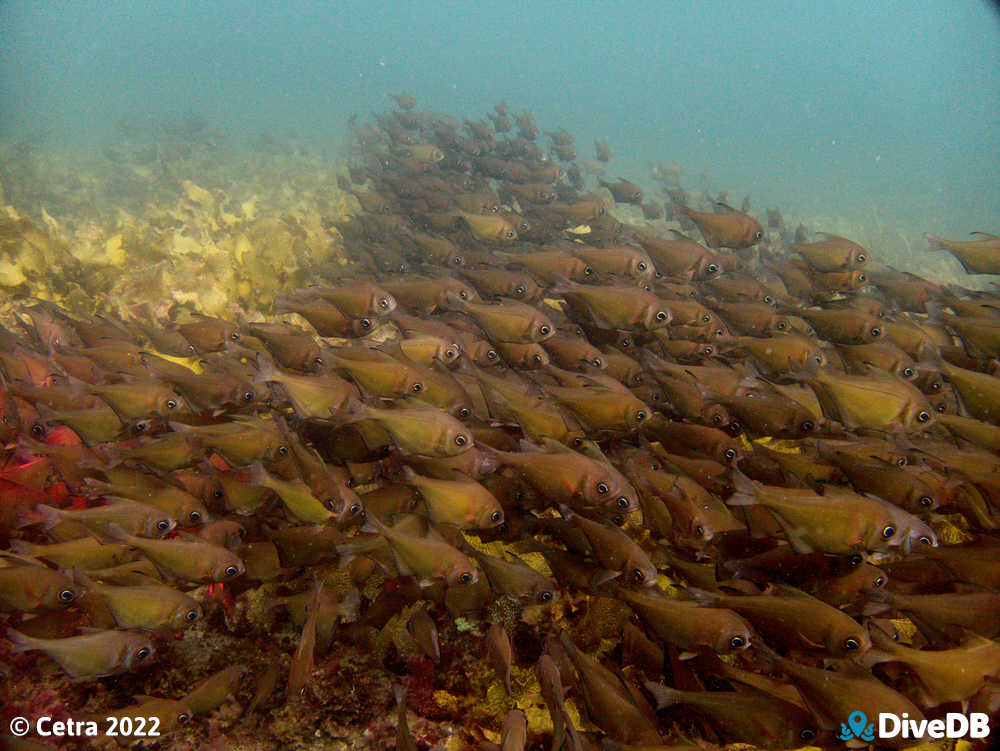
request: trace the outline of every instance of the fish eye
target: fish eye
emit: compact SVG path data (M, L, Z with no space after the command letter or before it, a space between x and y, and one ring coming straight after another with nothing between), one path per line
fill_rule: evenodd
M881 533L884 539L888 539L894 536L896 532L895 526L890 525L886 525L883 529Z
M663 311L658 311L655 316L656 320L661 322L666 321L667 317L667 314Z
M788 327L785 321L778 321L775 327L779 330L784 330Z
M822 355L816 355L814 358L815 362L821 365L822 365L823 361L823 359Z
M583 273L588 276L593 274L594 273L592 268L589 265L584 267Z
M816 731L810 728L806 728L799 732L800 739L805 740L813 740L816 736Z
M540 593L538 597L543 602L550 602L553 598L553 593L547 590Z
M508 230L505 234L506 238L508 239L512 239L516 237L516 233L512 230Z
M704 355L708 356L712 355L714 351L713 347L709 345L710 346L706 346L703 350Z
M168 399L165 403L166 409L172 410L177 407L177 401L173 399Z
M718 337L724 336L725 332L724 330L720 328L715 331L715 335Z
M516 296L521 296L525 294L525 287L522 285L517 285L513 290Z
M548 325L544 324L540 326L539 331L542 335L546 335L550 333L551 329Z
M363 510L361 504L355 503L349 507L348 513L350 516L354 516L358 514Z
M364 318L359 321L361 327L364 329L368 329L372 327L372 323L368 318Z
M933 504L933 499L929 496L925 495L918 498L918 505L925 507L931 507Z
M705 535L705 530L704 526L700 525L698 525L695 529L696 534L700 537L704 537Z
M714 414L711 419L713 423L717 424L721 424L723 417L719 414Z
M471 415L471 411L466 407L459 408L458 416L462 418L467 418Z
M710 315L706 314L707 315L703 315L701 319L703 323L710 323L712 319Z
M856 262L860 263L864 263L866 260L866 255L862 253L859 253L856 258Z
M494 350L489 350L486 354L487 359L492 360L496 360L498 356L498 353Z
M599 358L594 358L591 362L592 365L597 368L601 368L603 361Z
M464 262L462 257L460 256L455 256L453 259L453 263L458 266L463 265Z
M915 374L914 370L912 368L908 367L902 371L903 376L907 378L912 378Z
M459 293L459 297L464 300L467 300L469 296L467 291L463 289Z
M619 515L615 515L612 519L613 525L620 527L624 526L625 520L623 516Z
M773 303L774 301L773 297L770 295L765 295L763 298L763 302L769 305Z
M736 458L736 451L732 448L728 448L724 453L725 458L730 461Z
M40 436L45 434L45 427L38 423L34 423L31 428L32 433Z
M200 511L195 510L190 512L189 516L190 520L194 522L198 522L202 520L202 515Z
M627 348L631 346L632 342L631 338L627 337L624 337L621 341L620 343L623 348Z
M743 648L746 644L746 640L743 636L739 635L735 635L730 638L729 644L732 649L739 649Z
M542 361L542 356L538 354L534 354L532 358L533 362L537 363L535 364L540 364Z
M454 441L455 444L461 447L466 445L468 441L467 437L463 434L459 434L455 436Z
M647 265L643 262L639 262L637 265L637 269L641 271L645 271L647 267Z
M73 589L67 588L60 591L58 595L59 600L66 603L70 602L76 598L76 593Z
M224 571L224 575L229 578L237 576L240 572L238 566L232 565L227 567Z
M141 421L136 423L134 427L135 432L140 433L145 432L149 425L147 421Z
M877 337L881 336L882 332L880 328L876 327L870 330L870 333L872 337Z
M707 271L711 274L712 274L716 273L719 269L719 268L718 264L714 263L710 263L707 267Z
M152 650L148 647L143 646L135 652L135 656L139 661L145 660L151 656Z
M501 511L495 511L490 515L490 520L494 523L500 523L503 519L503 515Z
M762 238L763 234L759 229L757 232L756 230L754 237L755 241L759 241Z
M606 495L609 491L609 486L603 482L599 482L596 487L597 492L601 495Z
M189 344L186 349L187 349L187 351L191 353L195 353L196 351L196 347L195 349L194 345Z
M843 648L848 651L855 651L859 649L861 645L859 640L853 637L847 637L843 642Z
M908 460L905 456L901 456L897 458L895 464L900 467L906 466L908 464Z
M381 308L385 309L389 307L390 303L388 299L383 297L378 300L378 304Z
M463 584L470 584L473 579L473 575L469 572L464 572L458 576L458 581Z
M931 415L927 411L923 410L918 414L917 418L919 422L924 423L931 419Z
M213 491L212 496L216 499L220 499L224 498L224 491L220 488L218 488Z
M858 275L858 280L861 282L866 282L867 278L865 274L863 273L862 273Z
M423 390L423 386L422 383L416 382L418 383L414 383L411 387L411 391L414 393L419 393Z
M921 535L918 539L919 543L929 546L933 544L933 540L929 536L925 535Z
M240 333L237 331L233 331L230 335L230 339L234 341L238 341L240 338Z
M314 364L322 366L324 361L322 357L317 356L313 358L313 360Z
M929 388L933 391L939 391L942 387L942 385L940 381L934 381L934 382L930 384Z
M323 502L324 507L331 511L335 510L336 506L335 500L331 498Z
M283 457L287 456L289 452L289 448L284 445L278 446L277 452L279 456Z
M645 572L637 568L632 570L632 576L636 581L641 582L645 580Z
M647 416L646 412L644 410L640 410L636 412L635 417L636 421L641 422L645 420Z
M937 412L941 413L945 413L948 406L944 403L939 403L935 408Z
M806 432L810 432L814 429L815 425L812 421L806 420L800 426L802 431Z
M177 716L176 720L178 724L185 724L190 720L190 715L186 713L182 713Z
M616 503L619 508L626 509L629 507L629 501L625 496L621 496L616 499Z
M185 615L185 619L190 622L196 621L199 616L198 610L189 610Z
M171 524L169 520L165 519L161 519L156 522L156 528L161 531L166 531L171 528Z
M886 581L884 576L879 576L873 581L873 585L877 588L882 587Z
M254 392L250 391L243 392L242 398L244 402L250 402L254 400L255 396Z

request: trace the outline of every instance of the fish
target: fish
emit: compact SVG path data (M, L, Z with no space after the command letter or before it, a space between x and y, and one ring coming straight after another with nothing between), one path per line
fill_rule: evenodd
M500 679L508 696L512 695L511 676L511 667L513 663L513 648L508 634L502 627L495 623L491 623L488 628L484 639L487 655L495 672Z
M748 248L759 242L764 237L764 229L757 221L744 212L739 211L719 201L715 206L722 209L724 213L708 213L695 211L682 203L677 206L679 212L694 222L702 233L707 245L712 248L727 247L737 249Z
M770 593L759 595L725 595L697 592L696 596L702 601L717 606L731 609L748 619L767 641L792 648L803 649L820 649L835 657L862 655L870 649L872 644L869 634L847 614L802 591L786 585L773 585Z
M83 680L118 674L149 665L155 655L154 645L145 635L135 631L109 630L98 630L80 635L54 639L44 639L28 636L9 627L5 633L12 644L12 652L17 653L35 650L43 652L61 667L65 673L75 680Z
M949 241L926 233L925 238L929 240L931 250L945 250L953 254L967 274L1000 274L1000 237L988 233L978 232L972 232L983 239L968 241Z
M861 551L883 550L902 545L905 538L888 507L868 497L840 492L828 495L820 495L811 490L800 490L762 485L737 472L734 479L736 493L725 502L736 507L761 505L773 512L793 548L799 552L853 553Z
M573 527L580 530L589 541L595 557L608 570L620 573L623 580L642 587L650 587L656 584L658 576L658 570L643 550L626 534L619 529L584 517L572 511L569 507L562 505L560 511L566 521Z
M650 681L644 684L656 700L659 708L682 704L707 717L721 733L724 740L737 739L765 748L790 748L806 744L816 738L818 731L813 715L801 707L757 691L683 691Z
M647 631L662 644L675 647L683 652L695 654L704 648L720 654L738 653L750 647L752 637L750 624L733 610L721 607L704 606L695 600L669 596L661 590L636 591L616 586L613 591L616 597L627 603L639 616Z
M139 629L154 630L170 628L177 629L187 628L203 617L203 609L197 600L170 587L157 585L121 586L103 583L84 578L88 592L100 598L110 611L118 627L124 629Z
M417 488L426 506L428 519L435 524L452 524L462 529L486 529L504 524L504 512L497 498L478 482L465 479L444 480L420 475L408 466L403 466L403 481Z
M642 204L644 196L643 192L638 186L631 182L620 177L617 181L613 183L598 179L598 183L603 187L607 188L616 202L638 205Z
M319 608L319 600L324 584L322 580L316 580L307 610L308 615L302 629L301 635L292 660L286 690L286 694L289 699L295 699L304 695L308 682L315 667L314 661L315 655L316 633Z
M193 536L187 539L157 540L137 537L129 534L115 523L110 523L107 532L114 540L125 543L138 550L151 561L162 574L185 582L206 583L231 581L245 573L245 565L237 555L225 548L205 542Z
M824 235L825 239L810 243L792 243L788 245L789 250L799 254L813 270L823 272L830 272L859 269L865 266L871 258L871 254L863 247L843 237L827 233L819 233Z

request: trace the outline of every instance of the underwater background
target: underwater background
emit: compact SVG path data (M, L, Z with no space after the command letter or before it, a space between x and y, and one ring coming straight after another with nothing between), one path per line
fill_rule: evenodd
M819 219L832 231L853 229L857 240L891 244L905 259L924 250L923 231L956 236L992 226L1000 209L1000 13L987 2L844 2L818 5L802 2L575 2L569 3L447 2L297 2L264 5L235 2L11 2L0 4L0 105L3 142L44 137L46 148L66 148L79 156L123 138L122 123L136 137L153 136L156 124L195 114L248 149L262 133L326 148L347 142L349 114L365 116L390 104L386 94L407 89L428 109L473 118L504 97L516 111L530 110L545 128L568 127L581 145L605 138L616 155L609 172L642 182L655 162L675 163L684 168L683 185L750 195L754 209L777 206L786 214Z

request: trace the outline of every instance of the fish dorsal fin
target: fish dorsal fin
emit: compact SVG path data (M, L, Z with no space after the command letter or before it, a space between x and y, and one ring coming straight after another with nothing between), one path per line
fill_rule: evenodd
M725 209L729 213L742 213L727 203L719 201L714 202L714 206Z
M677 240L685 240L693 242L689 236L678 230L674 229L670 229L669 232L672 233Z
M972 235L981 236L992 239L996 240L1000 240L1000 236L993 234L979 231L975 231L970 233Z

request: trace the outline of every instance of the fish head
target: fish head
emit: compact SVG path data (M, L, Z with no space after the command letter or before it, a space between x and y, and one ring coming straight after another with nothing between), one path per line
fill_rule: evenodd
M154 644L144 635L133 632L120 632L122 641L122 650L125 656L124 661L125 668L129 670L149 664L154 657L156 652Z

